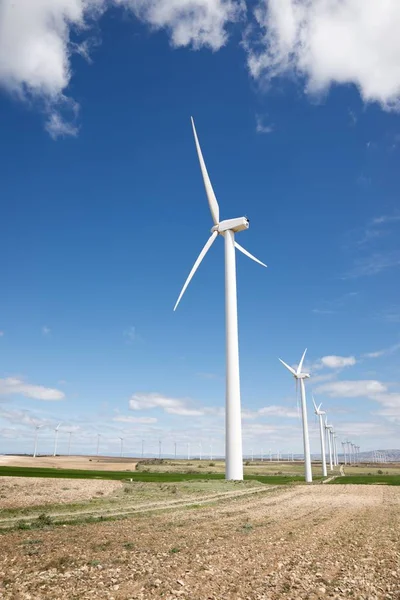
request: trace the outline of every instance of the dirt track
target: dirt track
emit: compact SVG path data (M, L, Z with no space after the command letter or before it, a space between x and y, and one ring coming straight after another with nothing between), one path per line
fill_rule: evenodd
M8 533L1 537L0 575L6 581L1 590L5 599L20 600L58 599L79 600L94 598L121 600L154 598L198 600L268 600L308 598L400 599L400 488L384 486L328 486L281 488L265 494L246 497L214 506L189 509L180 508L164 513L144 514L122 521Z

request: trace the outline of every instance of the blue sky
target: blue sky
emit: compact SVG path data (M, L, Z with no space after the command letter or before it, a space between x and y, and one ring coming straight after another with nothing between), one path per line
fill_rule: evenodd
M165 452L186 451L186 442L222 453L225 361L223 243L217 240L195 276L176 313L171 311L186 277L212 226L190 127L190 114L195 118L199 139L224 219L247 214L251 226L237 240L268 265L267 271L239 254L237 258L244 453L274 450L300 452L302 446L294 383L276 358L295 364L307 346L307 366L312 375L308 386L312 452L319 451L317 428L311 409L310 392L322 402L341 439L349 437L363 449L398 447L400 419L399 360L400 355L399 244L400 75L396 69L400 57L398 4L388 2L384 19L380 8L353 0L331 1L328 13L314 0L299 13L293 0L249 2L215 0L153 1L151 8L140 0L59 0L34 7L25 0L6 0L0 11L0 126L2 233L0 238L2 293L0 297L0 452L33 451L33 423L42 424L39 451L51 451L54 426L61 420L59 450L65 452L69 430L74 432L72 452L93 452L100 431L104 453L118 453L121 434L128 452L138 454L143 438L147 452L157 452L160 438ZM339 45L335 27L344 34ZM373 44L374 58L365 49Z

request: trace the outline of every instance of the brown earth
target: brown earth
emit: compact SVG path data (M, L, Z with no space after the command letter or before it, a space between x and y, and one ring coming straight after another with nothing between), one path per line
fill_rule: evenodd
M119 521L5 533L0 538L0 597L6 600L87 600L91 599L126 600L132 599L239 600L259 600L335 598L351 598L359 600L400 600L400 488L388 486L316 486L266 488L265 492L228 500L206 507L178 508L164 512L147 513Z
M33 467L70 469L95 470L116 471L122 471L127 470L134 471L137 463L137 459L112 457L92 456L38 456L34 458L31 456L6 456L2 455L0 458L0 466Z
M33 505L42 505L58 503L69 503L77 501L82 501L101 496L108 495L122 488L122 483L119 481L105 481L70 479L36 478L0 477L0 518L1 516L1 509L8 508L12 508L29 507Z

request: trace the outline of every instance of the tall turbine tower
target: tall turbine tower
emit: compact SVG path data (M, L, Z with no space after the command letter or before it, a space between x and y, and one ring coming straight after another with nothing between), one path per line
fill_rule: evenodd
M302 369L303 363L307 349L306 349L303 354L300 362L298 366L297 371L288 365L283 360L279 359L282 364L292 373L296 381L300 381L301 393L302 416L303 430L304 462L305 460L305 482L312 482L311 458L308 428L307 413L306 400L305 385L304 380L311 377L306 373L302 373Z
M54 430L55 431L55 435L54 448L53 457L57 456L56 455L57 449L57 444L59 428L61 424L61 421L56 427Z
M68 456L70 456L71 441L71 437L73 432L71 431L67 432L69 433L68 450Z
M35 431L34 446L34 450L33 457L36 457L37 453L37 448L38 434L38 430L44 425L35 425Z
M332 426L328 425L327 417L325 415L325 430L328 442L329 457L330 465L330 471L332 471L333 470L332 455L331 432L331 427Z
M320 437L321 449L321 453L322 469L323 477L327 477L326 455L325 450L325 437L324 430L323 415L326 415L325 411L322 411L321 408L322 403L321 402L317 408L315 401L313 396L312 398L314 406L315 412L319 419Z
M214 225L211 230L211 235L195 262L175 304L175 311L186 289L199 266L211 246L219 235L223 236L225 248L225 301L226 323L226 400L225 435L225 448L226 470L225 475L227 480L243 480L243 460L242 443L240 386L238 333L236 273L236 263L235 248L262 266L267 266L252 255L235 241L235 233L249 229L249 220L245 217L220 221L219 207L206 167L198 139L194 123L192 117L192 127L203 180Z

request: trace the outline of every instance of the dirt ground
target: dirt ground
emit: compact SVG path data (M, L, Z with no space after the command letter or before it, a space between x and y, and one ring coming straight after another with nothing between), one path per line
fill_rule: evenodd
M69 469L117 471L129 470L134 471L137 463L137 459L128 458L87 456L38 456L34 458L31 456L22 456L0 455L0 466L31 467L56 468Z
M122 488L122 483L118 481L89 480L69 479L23 478L15 477L0 477L0 518L1 516L1 509L12 508L29 507L33 505L42 505L58 503L68 503L79 501L89 500L93 498L110 494Z
M337 598L351 598L359 600L400 600L400 488L392 486L356 486L302 485L298 486L267 488L261 493L231 498L208 505L181 506L164 512L142 513L124 520L3 533L0 538L0 598L7 600L87 600L91 599L126 600L150 600L162 598L169 600L259 600Z

